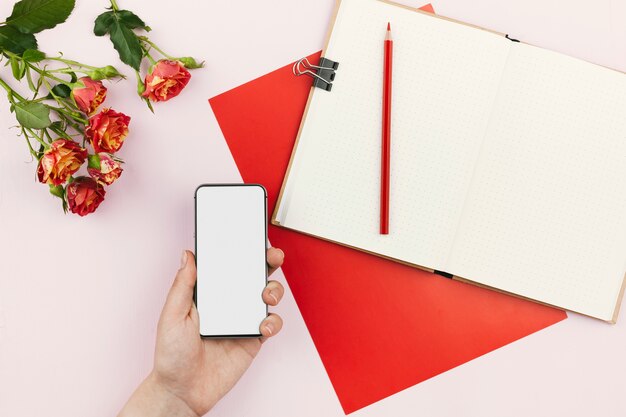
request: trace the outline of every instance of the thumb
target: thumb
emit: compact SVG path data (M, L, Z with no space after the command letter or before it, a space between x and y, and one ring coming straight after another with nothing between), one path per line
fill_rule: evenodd
M170 319L182 318L188 315L193 305L193 296L196 279L196 268L194 256L192 252L184 250L181 259L181 266L177 273L171 288L168 294L162 314L163 318Z

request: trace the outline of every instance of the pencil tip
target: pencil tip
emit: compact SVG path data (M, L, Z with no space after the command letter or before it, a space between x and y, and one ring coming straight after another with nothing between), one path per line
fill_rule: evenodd
M387 29L387 31L390 31L390 22L388 22Z

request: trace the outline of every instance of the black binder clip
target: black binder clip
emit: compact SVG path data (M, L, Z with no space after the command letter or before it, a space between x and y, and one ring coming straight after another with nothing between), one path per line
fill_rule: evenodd
M299 76L305 74L314 77L313 86L323 89L327 91L331 91L333 81L335 77L335 73L338 68L339 63L323 57L320 60L319 65L312 65L306 57L299 60L294 64L293 69L294 75Z
M517 39L512 38L507 34L506 33L505 38L506 38L513 42L515 42L519 43L520 41Z

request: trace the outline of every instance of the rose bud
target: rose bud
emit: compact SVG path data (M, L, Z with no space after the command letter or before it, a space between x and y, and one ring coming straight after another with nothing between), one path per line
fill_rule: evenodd
M178 95L188 83L191 75L182 63L178 61L160 60L155 65L150 74L145 77L145 90L141 95L155 102L166 101Z
M96 68L86 74L92 79L98 81L98 80L115 78L119 77L121 78L125 78L116 68L110 65L100 68Z
M37 172L38 180L42 183L57 185L65 183L68 178L77 171L87 158L87 150L81 147L74 141L63 139L56 139L44 152L38 163Z
M84 86L84 88L74 88L72 91L72 96L76 104L81 111L88 115L90 115L95 112L100 105L105 99L107 90L104 86L101 81L95 81L88 77L84 77L79 80Z
M176 59L177 60L181 62L187 69L195 69L204 67L204 62L199 63L192 57L181 57Z
M99 184L93 179L89 177L77 177L74 181L67 185L65 193L69 210L73 213L80 215L82 217L95 211L103 200L104 200L106 192L103 186Z
M130 122L130 117L122 113L120 113L108 108L104 108L101 112L89 119L89 123L85 131L85 135L91 142L96 153L104 152L111 153L115 153L121 148L128 133L128 126Z
M123 170L121 167L121 163L113 158L110 154L102 152L95 155L89 155L88 160L88 174L99 183L103 185L110 185L119 178Z

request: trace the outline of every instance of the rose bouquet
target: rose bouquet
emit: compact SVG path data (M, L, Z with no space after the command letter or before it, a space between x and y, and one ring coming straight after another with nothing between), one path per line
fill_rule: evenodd
M61 199L63 210L83 216L95 211L106 196L105 188L117 180L123 172L121 159L117 156L129 132L130 117L107 107L101 107L106 98L107 90L102 81L125 77L113 66L96 67L68 59L61 54L50 56L39 50L35 34L64 22L74 9L75 0L22 0L15 3L11 14L0 26L0 62L4 62L14 79L22 87L15 89L0 73L0 86L6 91L11 111L18 121L19 136L23 137L32 157L37 160L36 177L39 182L48 185L51 194ZM132 12L118 9L116 2L112 0L110 9L96 19L94 31L99 36L108 34L122 61L134 68L138 79L138 92L152 110L151 102L166 101L178 95L190 80L189 69L201 67L192 57L175 58L166 54L145 36L136 35L135 30L150 31L149 27ZM151 63L144 80L140 73L140 64L145 58ZM156 50L164 59L154 60Z
M12 13L0 27L0 44L1 58L10 67L14 80L27 85L28 93L18 92L0 76L0 85L6 90L11 112L15 114L19 131L28 147L30 154L38 161L36 172L38 181L49 186L50 193L61 199L64 210L83 216L96 210L105 197L105 187L113 183L122 172L121 160L112 155L121 148L128 133L129 117L107 107L96 113L106 97L107 90L101 81L122 76L113 66L97 67L70 60L61 55L49 56L37 49L36 33L53 27L65 21L74 8L75 0L21 0L14 5ZM84 175L77 175L82 166L86 166Z

